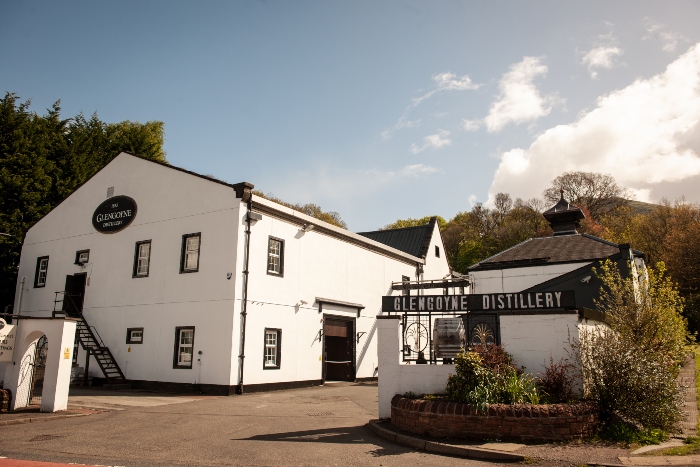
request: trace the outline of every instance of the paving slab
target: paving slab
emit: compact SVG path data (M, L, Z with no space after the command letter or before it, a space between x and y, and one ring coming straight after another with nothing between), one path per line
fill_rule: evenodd
M674 465L678 466L683 465L700 465L700 455L694 455L692 456L651 456L629 457L621 457L619 458L622 465L627 466L669 466Z

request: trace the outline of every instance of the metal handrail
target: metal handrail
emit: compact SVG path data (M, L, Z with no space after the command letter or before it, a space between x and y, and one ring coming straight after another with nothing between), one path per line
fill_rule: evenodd
M104 343L95 326L88 326L88 328L92 331L94 331L94 334L99 340L100 347L103 348L105 347Z

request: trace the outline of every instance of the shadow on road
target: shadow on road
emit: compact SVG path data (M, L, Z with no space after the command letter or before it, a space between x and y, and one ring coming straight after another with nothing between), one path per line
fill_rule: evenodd
M364 444L376 446L376 448L368 451L373 457L379 457L389 455L395 455L407 452L411 452L412 450L392 443L386 442L376 437L364 426L334 428L258 435L245 438L232 438L231 441L260 441L314 443L355 444Z

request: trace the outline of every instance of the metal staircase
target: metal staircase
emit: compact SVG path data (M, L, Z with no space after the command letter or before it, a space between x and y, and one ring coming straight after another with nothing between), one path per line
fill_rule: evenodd
M108 347L105 345L95 327L88 324L82 313L82 298L81 294L71 295L64 291L56 292L54 303L53 317L67 317L77 319L76 334L82 348L95 358L107 381L110 385L126 383L126 379ZM88 371L85 367L86 376Z

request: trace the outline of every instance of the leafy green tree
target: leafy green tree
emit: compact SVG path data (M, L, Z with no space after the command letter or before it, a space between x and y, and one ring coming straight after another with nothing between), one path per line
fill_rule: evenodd
M398 229L399 228L416 227L426 225L429 223L432 216L426 216L421 218L416 219L410 218L402 220L400 219L381 228L380 230ZM437 222L440 229L444 229L447 223L441 216L437 216Z
M149 122L142 124L128 121L110 124L100 121L95 114L89 121L81 114L74 118L62 119L59 100L42 116L30 110L30 101L21 102L16 94L8 93L0 100L0 232L10 236L0 236L0 310L13 302L16 280L16 269L25 233L43 216L110 161L121 151L126 151L166 163L163 149L164 135L164 126L162 122Z

